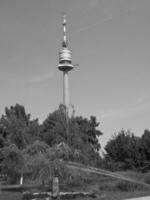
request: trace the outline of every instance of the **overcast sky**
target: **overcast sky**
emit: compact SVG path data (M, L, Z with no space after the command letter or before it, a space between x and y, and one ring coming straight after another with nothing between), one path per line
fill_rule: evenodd
M117 132L123 128L132 130L135 134L140 136L146 128L150 128L150 24L150 0L0 0L0 114L3 114L5 106L15 105L17 103L24 105L28 113L31 113L33 119L37 117L42 122L50 112L54 111L62 101L62 73L57 69L58 61L58 52L61 46L62 36L61 16L66 12L68 23L69 47L72 51L73 55L73 62L80 65L69 73L71 102L74 106L76 111L76 115L81 115L87 117L94 114L100 122L100 128L104 134L99 141L104 145L114 132Z

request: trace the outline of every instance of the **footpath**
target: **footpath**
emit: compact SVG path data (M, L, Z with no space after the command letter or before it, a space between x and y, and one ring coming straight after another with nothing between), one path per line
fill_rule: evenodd
M125 200L150 200L150 196L146 196L148 197L140 197L136 198L124 199Z

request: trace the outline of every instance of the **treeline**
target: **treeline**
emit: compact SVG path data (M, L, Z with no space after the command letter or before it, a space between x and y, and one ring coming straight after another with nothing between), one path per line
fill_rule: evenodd
M100 162L100 158L99 154L100 146L98 138L103 134L98 129L99 123L97 122L96 117L91 116L90 119L84 118L81 116L73 116L66 120L65 107L62 105L55 111L49 114L42 124L39 124L38 119L32 120L30 114L26 113L24 106L17 104L13 106L5 108L5 114L2 115L0 119L0 169L2 173L7 173L11 183L19 182L20 176L23 176L25 181L28 182L48 181L53 174L56 167L59 168L60 176L64 181L64 177L70 179L67 181L73 181L75 177L72 172L65 168L64 161L74 161L96 166L98 166Z
M118 134L114 134L114 135L108 142L105 147L106 154L104 155L104 159L105 167L112 170L126 170L128 169L139 170L143 172L147 172L150 168L150 132L149 130L145 130L141 137L137 137L132 133L128 130L128 131L121 130Z
M137 137L129 131L122 130L117 134L114 135L108 142L105 147L105 152L103 158L99 155L100 147L100 137L102 133L99 129L99 123L96 118L97 117L92 116L88 119L81 116L75 116L75 113L68 119L66 118L64 105L60 105L58 109L48 115L41 125L37 119L31 119L31 115L26 112L24 106L17 104L15 106L7 107L5 108L5 112L0 118L0 173L5 173L8 175L10 184L19 182L20 177L23 176L26 183L30 182L49 182L57 166L62 182L73 183L77 182L77 184L83 180L79 173L74 173L65 167L65 162L68 161L79 162L83 164L107 169L112 171L121 170L126 170L130 169L145 172L150 169L150 131L146 129L141 137Z

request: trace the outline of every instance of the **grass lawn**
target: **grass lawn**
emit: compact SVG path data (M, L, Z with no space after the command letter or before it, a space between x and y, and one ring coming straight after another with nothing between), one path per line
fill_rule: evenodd
M22 200L22 194L21 193L11 192L1 192L0 195L0 200Z
M100 199L105 200L122 200L126 198L138 197L145 196L150 196L150 192L107 192L105 193L99 198L96 200Z
M97 200L101 200L99 199L106 200L122 200L126 198L136 197L145 196L150 196L150 187L146 187L143 185L135 183L131 183L123 180L119 180L115 178L107 177L105 176L89 175L86 174L86 178L88 176L88 178L83 184L76 182L76 184L72 185L68 185L64 187L60 186L60 190L63 191L83 191L94 192L97 194L97 198L94 199ZM131 172L122 172L121 174L124 176L132 178L135 180L147 183L148 185L150 182L150 173L148 173L144 174L130 171ZM1 192L0 195L0 200L22 200L22 195L21 193L9 192ZM94 198L76 198L76 200L92 200Z
M148 192L144 191L146 192L115 192L117 191L113 192L108 192L108 191L106 192L102 192L101 194L99 193L97 198L94 199L97 200L101 200L99 199L106 200L122 200L126 198L136 197L143 196L150 196L150 191ZM22 196L21 193L5 192L4 192L0 194L0 200L22 200ZM76 198L78 199L73 199L76 200L95 200L92 198Z

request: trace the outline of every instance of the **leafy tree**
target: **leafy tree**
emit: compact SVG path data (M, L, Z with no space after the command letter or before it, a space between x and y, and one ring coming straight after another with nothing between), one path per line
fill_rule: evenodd
M27 145L25 149L23 150L24 154L26 154L30 156L32 156L39 153L46 153L48 148L50 147L45 143L41 141L37 140L33 143L28 145Z
M143 159L141 160L143 161L141 167L141 171L145 172L149 170L150 168L150 132L147 128L144 132L144 133L141 137L140 152Z
M102 134L97 128L99 124L96 119L96 118L92 116L89 120L80 116L81 117L76 117L72 116L72 117L67 119L65 113L65 107L62 105L60 105L58 110L57 110L52 113L50 113L46 120L43 123L41 130L41 139L44 141L51 147L55 144L64 143L68 145L72 148L76 149L82 152L82 156L83 154L86 159L82 159L87 162L92 161L90 162L94 163L93 160L97 160L101 157L100 156L98 152L100 148L99 140L98 140L100 135L102 135Z
M141 142L142 147L146 158L146 160L150 161L150 131L146 129L144 132L144 133L141 138L142 141Z
M8 175L11 183L15 183L20 176L24 169L24 158L22 153L15 144L11 144L8 146L6 146L1 149L2 163L1 162L2 170L2 171Z
M105 158L110 161L116 162L121 166L120 164L122 163L122 167L127 168L137 168L141 166L143 162L143 156L141 153L141 143L140 138L133 136L135 135L128 130L126 133L124 130L122 130L116 135L114 135L112 139L108 141L108 142L105 147L106 153L106 154Z
M1 116L0 123L0 163L9 175L14 182L19 178L21 174L24 174L26 180L29 179L35 181L48 180L52 175L56 166L59 166L62 177L62 181L66 177L71 177L71 172L68 176L68 170L63 166L63 162L60 162L60 160L78 161L83 163L95 165L99 162L100 156L98 152L100 148L100 146L98 138L102 133L97 129L99 124L94 116L88 119L81 117L75 117L67 118L65 112L66 108L62 105L59 106L59 109L50 114L43 123L42 125L39 125L37 119L31 120L30 114L27 114L24 107L18 104L14 106L9 107L11 108L6 107L5 114Z
M6 143L12 144L12 143L16 145L19 149L24 149L27 144L31 143L37 139L39 134L39 127L38 120L30 120L30 115L28 114L26 114L25 109L24 107L18 104L14 105L16 106L12 106L9 108L5 107L5 115L2 115L0 122L1 131L0 132L2 137L4 138Z
M83 133L82 138L84 142L92 147L95 151L99 151L100 149L100 144L98 139L102 134L102 132L96 128L100 125L99 124L96 119L96 117L92 116L91 116L89 121L87 118L83 118L81 115L80 117L76 117L75 120L77 123L81 132Z
M58 110L54 111L54 112L49 114L45 121L43 123L41 130L41 136L42 140L43 140L50 146L57 144L61 142L67 142L67 134L66 136L67 130L66 124L65 109L63 106L64 105L60 105Z
M58 144L51 147L50 147L46 144L40 141L36 141L32 144L27 146L27 148L23 150L24 160L25 166L24 168L26 169L25 174L26 179L29 179L29 182L33 181L40 182L48 183L52 178L54 174L55 169L57 168L62 182L64 182L64 177L67 178L70 176L69 171L64 165L63 161L67 161L73 159L77 160L76 159L80 154L80 153L77 155L75 150L69 147L67 144L63 143Z
M45 141L51 146L54 144L61 142L69 143L71 146L78 143L78 144L82 143L90 145L97 152L100 148L98 137L103 134L96 128L100 125L99 124L96 119L96 117L91 116L89 120L80 116L81 117L76 117L72 116L70 119L66 119L65 111L65 107L62 105L60 105L58 110L57 110L52 113L50 113L46 120L43 123L41 134L42 139ZM75 140L77 141L75 143L74 139Z

